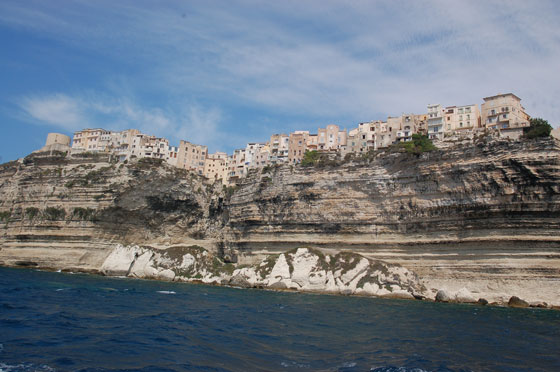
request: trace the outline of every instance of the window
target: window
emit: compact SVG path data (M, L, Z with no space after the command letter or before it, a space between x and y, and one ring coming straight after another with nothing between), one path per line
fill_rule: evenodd
M502 116L504 120L505 119L507 118L507 114L503 114Z

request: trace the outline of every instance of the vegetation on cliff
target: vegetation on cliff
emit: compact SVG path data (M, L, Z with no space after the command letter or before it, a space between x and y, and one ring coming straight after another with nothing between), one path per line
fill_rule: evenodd
M524 137L529 139L541 137L546 137L550 136L552 129L551 125L549 124L547 120L540 118L531 118L530 121L530 126L524 129Z
M433 151L438 149L433 143L427 136L419 134L412 134L412 140L408 142L404 142L399 144L400 147L405 149L409 153L419 155L423 153Z

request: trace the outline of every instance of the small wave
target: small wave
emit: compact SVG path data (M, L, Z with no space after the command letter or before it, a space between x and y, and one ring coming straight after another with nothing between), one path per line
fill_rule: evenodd
M57 293L59 291L63 291L69 289L67 288L60 288L56 289Z
M44 364L42 365L37 365L30 363L22 363L14 365L7 364L3 363L0 363L0 372L53 372L56 370Z
M388 366L384 367L373 367L369 370L372 372L429 372L420 368L411 368L401 367Z
M288 361L283 361L280 363L282 367L287 368L296 368L309 369L311 365L307 364L297 363L296 362Z
M164 294L173 294L173 295L177 293L174 291L157 291L157 293Z

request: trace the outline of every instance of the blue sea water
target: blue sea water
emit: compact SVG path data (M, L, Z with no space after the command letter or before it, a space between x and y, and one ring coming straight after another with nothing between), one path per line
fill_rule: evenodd
M31 270L0 268L0 371L340 371L413 372L428 371L560 371L560 312L536 309L515 309L396 300L273 292L260 290L246 290L199 285L101 277L89 275L46 272Z

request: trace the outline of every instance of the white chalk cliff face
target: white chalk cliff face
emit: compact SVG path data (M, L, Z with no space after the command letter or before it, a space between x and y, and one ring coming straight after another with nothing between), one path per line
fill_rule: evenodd
M102 265L100 270L106 275L128 276L132 277L228 285L232 286L294 290L308 292L323 292L350 295L354 294L398 298L424 298L426 290L421 284L415 274L404 268L379 261L371 260L354 253L344 252L332 256L323 254L319 251L307 248L299 248L283 254L271 256L259 263L247 267L237 268L230 264L226 264L217 257L200 247L175 247L165 250L143 247L118 245L109 255Z
M287 165L251 171L238 187L225 190L220 183L210 184L201 176L148 159L126 164L116 163L103 153L86 157L36 153L23 160L0 165L0 265L98 273L170 280L184 280L233 285L341 293L405 296L418 294L434 300L441 289L440 300L466 302L486 298L489 302L506 303L512 295L533 303L546 302L560 307L560 140L509 141L481 139L417 157L397 152L375 153L347 162L314 168ZM418 276L418 286L408 285L408 277ZM205 249L184 251L178 248L197 245ZM304 246L314 250L297 251Z

